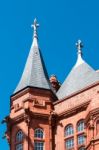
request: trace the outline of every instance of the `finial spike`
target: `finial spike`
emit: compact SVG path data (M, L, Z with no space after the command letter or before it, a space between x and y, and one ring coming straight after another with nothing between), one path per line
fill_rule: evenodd
M83 45L81 40L78 40L76 44L78 52L79 53L77 54L82 56L82 51Z
M35 17L34 22L31 26L33 29L34 27L34 37L38 38L37 37L37 29L39 26L38 22L37 24L37 19Z

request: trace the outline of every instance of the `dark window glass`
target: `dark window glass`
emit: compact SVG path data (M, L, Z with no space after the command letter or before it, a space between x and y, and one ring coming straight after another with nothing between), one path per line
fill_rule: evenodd
M85 139L84 135L79 135L78 138L78 145L80 145L84 144L85 140Z
M74 130L72 125L68 125L65 129L65 136L68 136L74 134Z
M44 150L44 143L42 142L34 142L34 150Z
M43 130L41 129L37 129L36 128L34 137L37 138L43 138Z
M74 140L75 139L71 138L65 141L67 142L65 143L66 145L66 150L68 150L74 147Z
M23 138L23 132L21 130L17 132L19 133L16 134L16 142L22 142Z
M79 132L84 130L84 121L82 120L78 122L77 127L77 131Z

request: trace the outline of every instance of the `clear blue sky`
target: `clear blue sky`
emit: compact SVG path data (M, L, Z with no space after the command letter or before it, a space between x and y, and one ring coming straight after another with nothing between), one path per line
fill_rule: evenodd
M0 99L1 105L0 112L1 110L0 117L0 121L7 115L9 114L10 100L10 96L13 92L19 80L22 73L31 44L33 31L30 26L33 22L34 18L36 17L40 25L38 33L39 33L39 43L49 75L56 74L61 83L65 78L75 63L76 59L76 52L75 43L79 38L84 42L83 55L84 59L95 69L99 69L99 0L39 0L1 0L0 3ZM6 140L2 140L2 137L5 130L5 126L0 124L0 147L4 150L8 150L9 148Z

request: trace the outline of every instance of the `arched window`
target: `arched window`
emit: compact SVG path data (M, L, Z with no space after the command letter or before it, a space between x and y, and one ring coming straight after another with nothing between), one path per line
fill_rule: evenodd
M19 130L16 135L16 142L22 142L23 138L23 134L22 130Z
M37 129L35 129L34 137L37 138L41 138L41 140L44 136L43 130L39 128Z
M35 138L34 146L34 150L44 150L44 138L43 140L44 136L44 131L42 129L38 128L36 130L35 128L34 135L34 140ZM38 139L36 138L40 138L40 142Z
M77 131L80 132L84 130L84 120L80 120L77 124Z
M65 136L68 136L74 134L74 131L73 126L74 125L70 124L66 126L65 131Z
M23 150L23 134L22 130L19 130L16 135L16 143L15 150Z
M96 133L98 136L99 132L99 119L96 123Z

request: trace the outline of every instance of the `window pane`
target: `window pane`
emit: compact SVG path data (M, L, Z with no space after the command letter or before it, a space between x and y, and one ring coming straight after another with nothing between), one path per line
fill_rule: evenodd
M66 140L66 141L65 145L66 143L66 148L67 150L74 147L74 139L73 138Z
M79 123L77 125L77 131L79 132L84 130L84 121L82 120L83 121L79 121Z
M43 138L43 133L42 129L36 129L35 131L35 135L33 135L37 138Z
M79 135L78 138L78 145L84 144L85 140L85 139L84 135Z
M23 150L23 145L22 144L18 144L17 146L16 144L16 150Z
M21 142L23 139L23 133L20 129L20 132L19 130L16 136L16 140L17 142Z
M68 125L65 130L65 136L71 135L74 134L73 126L72 125Z
M34 142L34 150L44 150L44 143L42 142Z

